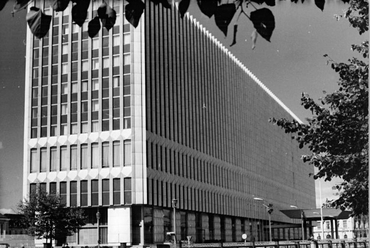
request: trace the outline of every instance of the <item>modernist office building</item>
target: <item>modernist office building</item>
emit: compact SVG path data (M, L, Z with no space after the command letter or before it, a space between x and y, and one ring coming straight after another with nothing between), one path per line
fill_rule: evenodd
M278 210L287 209L291 205L302 207L314 206L314 180L308 176L314 170L301 162L296 143L279 128L268 122L271 117L296 118L265 86L207 31L191 17L180 18L176 10L167 9L146 0L146 9L137 28L133 28L124 18L124 0L105 1L117 11L117 22L109 32L104 29L93 39L88 38L87 27L88 21L80 28L72 22L70 7L63 12L55 13L40 1L36 1L38 6L53 16L50 30L47 36L40 40L27 33L27 45L24 168L24 197L38 186L52 194L58 193L67 206L82 206L88 216L88 224L75 235L68 238L68 244L95 245L99 239L102 244L116 245L123 242L130 245L160 243L166 241L166 233L174 230L172 199L177 199L175 218L176 236L184 241L189 235L195 243L210 240L239 241L243 232L257 240L268 240L268 214L261 201L253 200L258 197L273 205L274 211L271 215L273 238L297 239L301 237L300 228L278 228L292 222ZM89 19L93 18L101 1L97 0L90 5Z

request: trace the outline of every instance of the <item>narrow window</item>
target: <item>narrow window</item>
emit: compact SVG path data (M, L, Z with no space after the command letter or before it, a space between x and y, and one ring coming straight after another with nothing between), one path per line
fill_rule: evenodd
M77 170L77 147L76 145L72 145L70 148L71 155L70 156L70 169L73 170Z
M41 148L40 151L40 156L41 166L40 171L42 172L46 172L47 168L48 161L47 158L47 149L45 148Z
M124 142L124 166L130 166L131 164L131 142L132 141L128 140Z
M88 181L84 180L80 182L80 205L83 206L87 206L88 192L87 182Z
M98 205L99 201L98 203L98 194L99 196L98 187L98 180L92 180L91 183L91 205L95 206Z
M103 179L102 182L102 204L105 205L109 205L109 179Z
M57 192L56 186L56 182L51 182L49 185L49 193L50 195L54 195L55 196Z
M58 161L57 158L57 149L56 147L52 147L50 150L50 171L56 171L57 169L57 165Z
M31 149L30 158L31 163L30 164L30 172L33 173L38 171L38 162L37 153L37 149Z
M93 143L92 145L91 143L91 167L94 168L98 168L99 166L99 148L97 143Z
M30 196L36 193L37 187L36 183L31 183L30 186L30 193L29 191L30 195Z
M110 167L110 161L109 157L110 151L109 143L108 142L104 142L103 144L102 142L102 166L103 168Z
M88 167L88 148L87 144L82 144L81 147L81 169L87 169Z
M70 184L70 206L77 206L77 182L75 181L71 181Z
M60 170L63 171L67 170L68 161L67 154L67 148L66 146L62 146L60 149Z
M115 205L119 205L120 203L120 178L114 178L113 181L113 204Z
M132 192L131 187L131 178L124 178L124 204L131 204L131 196Z
M115 167L119 167L120 165L120 155L121 157L120 150L121 150L120 141L114 141L113 144L113 166Z
M60 185L60 193L61 203L65 205L66 205L67 193L67 191L66 182L61 182Z

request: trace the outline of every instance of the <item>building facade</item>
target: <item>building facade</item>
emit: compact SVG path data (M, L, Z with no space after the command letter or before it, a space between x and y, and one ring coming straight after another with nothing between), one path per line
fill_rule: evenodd
M47 4L37 0L35 4L53 17L48 36L38 41L28 30L27 41L24 165L24 197L38 187L52 194L59 194L66 205L83 207L88 218L88 224L67 240L69 244L93 245L97 243L115 245L122 243L141 245L165 242L169 231L175 231L178 239L186 240L189 235L195 243L214 240L239 241L243 233L258 240L269 240L268 215L264 204L273 204L272 223L272 238L277 239L297 239L301 237L300 228L281 229L278 225L293 222L277 210L294 205L300 207L315 207L314 180L308 176L314 169L301 162L299 149L292 138L267 120L272 117L296 118L247 68L191 16L180 18L175 8L167 9L148 1L138 27L134 29L124 18L124 0L105 1L117 11L116 25L109 31L102 29L95 38L90 39L87 32L88 22L95 16L101 0L91 2L87 20L82 28L72 23L71 6L63 12L53 12ZM256 201L257 196L266 202ZM175 207L172 199L178 200Z
M369 222L367 216L362 216L360 217L351 217L347 219L338 220L336 225L331 221L325 220L321 226L321 221L318 221L317 226L313 228L313 234L316 239L327 239L325 238L331 239L336 237L333 233L335 230L338 234L338 239L347 239L351 240L356 238L359 239L364 239L368 237L369 233Z

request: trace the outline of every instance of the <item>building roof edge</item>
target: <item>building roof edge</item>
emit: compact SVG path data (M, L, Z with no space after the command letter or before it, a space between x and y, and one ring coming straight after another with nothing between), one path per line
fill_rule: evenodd
M186 16L189 20L193 22L197 28L201 31L215 44L223 51L239 66L265 91L268 95L272 98L293 118L299 123L303 123L300 118L283 103L275 94L252 73L241 61L237 59L233 53L226 47L210 32L194 17L189 13Z

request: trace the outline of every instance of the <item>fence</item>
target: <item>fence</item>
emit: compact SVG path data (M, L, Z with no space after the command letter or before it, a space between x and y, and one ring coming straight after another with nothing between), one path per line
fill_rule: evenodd
M320 241L314 240L312 241L287 241L265 242L249 242L227 243L210 243L194 244L180 243L179 247L184 248L369 248L369 241L365 240L322 240Z

